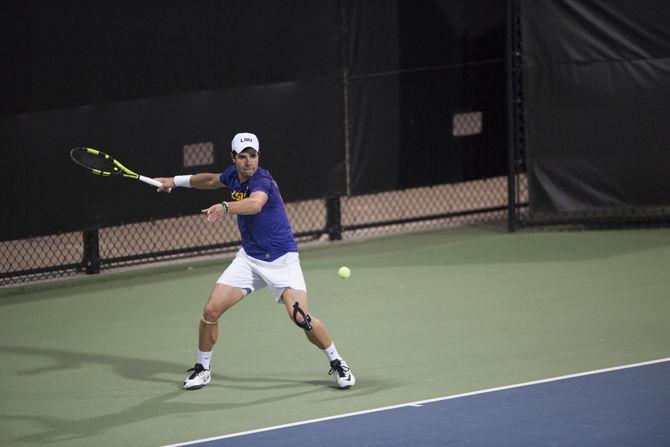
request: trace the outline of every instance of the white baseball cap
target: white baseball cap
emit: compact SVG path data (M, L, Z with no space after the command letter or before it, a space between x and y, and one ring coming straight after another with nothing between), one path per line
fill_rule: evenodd
M233 137L231 144L232 151L238 154L242 152L245 148L254 148L258 153L259 149L259 143L258 139L255 134L249 133L238 133Z

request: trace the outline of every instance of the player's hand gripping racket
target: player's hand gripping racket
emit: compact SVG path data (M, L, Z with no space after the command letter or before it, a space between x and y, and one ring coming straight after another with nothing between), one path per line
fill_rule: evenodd
M162 186L161 182L138 174L125 167L119 162L109 155L95 149L83 147L75 147L70 152L70 156L74 162L88 169L91 173L103 176L120 175L127 178L136 179L151 185L158 187Z

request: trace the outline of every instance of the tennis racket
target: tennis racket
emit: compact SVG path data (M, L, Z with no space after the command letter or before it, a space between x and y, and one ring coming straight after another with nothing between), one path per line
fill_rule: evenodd
M84 147L75 147L70 152L70 156L73 161L87 169L94 174L104 176L120 175L127 178L136 179L151 185L158 187L162 186L161 182L138 174L125 167L118 161L109 155L95 149Z

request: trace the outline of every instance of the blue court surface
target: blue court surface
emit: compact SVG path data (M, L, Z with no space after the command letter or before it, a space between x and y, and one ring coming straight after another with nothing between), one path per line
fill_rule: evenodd
M339 416L196 441L177 445L253 447L264 446L403 446L670 446L670 358L539 381Z

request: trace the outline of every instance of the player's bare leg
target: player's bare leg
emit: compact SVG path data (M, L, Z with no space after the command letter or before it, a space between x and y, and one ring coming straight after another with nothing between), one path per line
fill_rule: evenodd
M218 320L224 312L242 299L245 296L239 288L217 283L213 288L207 303L204 308L202 316L199 323L199 346L198 361L193 368L189 369L190 374L186 379L184 383L184 388L191 390L198 389L209 383L211 376L209 362L211 358L211 353L219 335Z
M310 322L312 329L304 332L310 342L322 350L327 348L332 344L332 340L329 335L324 324L317 318L310 316ZM294 311L294 304L297 303L303 312L307 315L309 314L308 309L306 292L287 288L282 295L282 299L285 305L290 318L293 319ZM297 323L301 324L304 321L302 315L296 315Z
M285 305L290 318L299 326L303 329L308 340L324 352L329 361L331 369L328 373L333 375L339 388L349 388L355 384L355 377L351 372L347 364L338 353L332 340L328 333L324 324L318 319L310 315L308 311L306 292L287 288L282 295L282 300Z
M218 320L225 311L243 299L244 295L239 288L217 283L213 287L212 291L203 311L202 317L199 323L199 351L212 351L214 345L218 339Z

